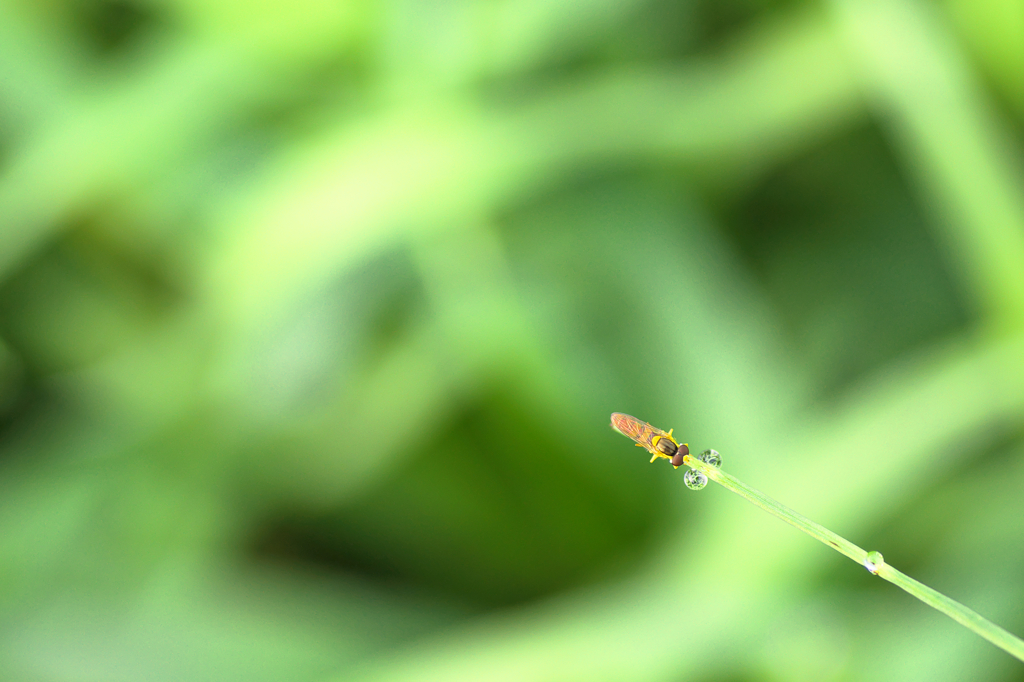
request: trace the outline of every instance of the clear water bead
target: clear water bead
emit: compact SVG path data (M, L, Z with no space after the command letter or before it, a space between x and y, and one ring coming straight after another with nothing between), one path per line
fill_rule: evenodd
M704 451L700 454L699 459L707 464L716 468L720 468L722 460L720 455L717 451L710 449Z
M884 563L884 559L881 553L873 551L868 553L864 561L864 565L867 570L874 575L876 575Z
M706 486L708 479L703 473L689 468L684 475L684 483L690 490L699 490Z

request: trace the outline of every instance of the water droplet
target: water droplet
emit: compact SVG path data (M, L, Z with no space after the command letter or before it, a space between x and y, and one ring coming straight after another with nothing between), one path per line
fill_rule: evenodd
M689 468L684 475L684 483L690 490L699 490L706 486L708 479L703 473Z
M710 449L703 451L699 457L700 460L716 468L720 468L722 459L720 455L717 451Z
M864 563L866 569L871 573L876 575L878 571L884 563L884 559L881 553L873 551L867 554Z

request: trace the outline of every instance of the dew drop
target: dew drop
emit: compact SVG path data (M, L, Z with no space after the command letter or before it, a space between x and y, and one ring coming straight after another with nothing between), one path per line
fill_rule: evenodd
M703 473L689 468L684 475L684 483L690 490L699 490L706 486L708 479Z
M717 451L710 449L703 451L699 457L700 460L716 468L720 468L722 460L720 455Z

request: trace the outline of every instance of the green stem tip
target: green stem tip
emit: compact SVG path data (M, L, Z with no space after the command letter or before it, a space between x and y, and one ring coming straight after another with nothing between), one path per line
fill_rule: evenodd
M743 483L731 475L688 454L683 459L683 463L729 490L743 497L755 505L794 526L865 567L869 572L894 584L930 606L943 613L1020 660L1024 662L1024 641L965 606L904 574L884 562L882 554L876 551L868 552L826 528L792 510L757 490Z

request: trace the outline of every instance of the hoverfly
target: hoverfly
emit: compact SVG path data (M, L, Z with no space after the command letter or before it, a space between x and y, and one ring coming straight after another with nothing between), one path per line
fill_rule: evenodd
M689 454L688 444L679 444L672 436L672 428L667 433L643 421L629 415L621 413L611 413L611 425L614 430L630 438L636 442L637 447L643 447L652 454L651 463L659 457L669 459L672 465L677 468L683 464L683 458Z

